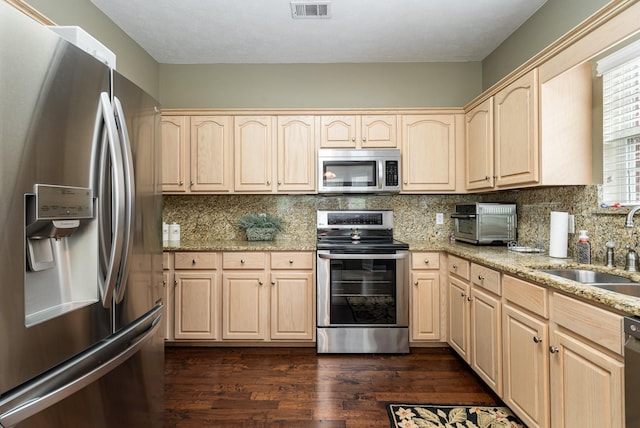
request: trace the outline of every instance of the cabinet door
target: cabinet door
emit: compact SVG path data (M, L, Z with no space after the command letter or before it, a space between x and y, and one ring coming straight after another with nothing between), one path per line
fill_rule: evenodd
M551 389L551 426L558 428L582 427L586 428L607 427L624 427L623 411L624 407L623 363L575 337L557 329L552 330L551 341L553 354L550 359Z
M366 115L361 117L361 147L366 149L385 148L398 148L397 129L397 115Z
M239 192L271 192L276 189L272 181L274 157L273 156L273 148L275 140L275 134L274 118L270 116L235 117L234 134L234 191Z
M481 190L493 188L494 182L494 158L493 117L493 98L488 99L465 114L465 140L466 190Z
M509 304L504 304L502 321L503 325L503 400L522 420L529 428L549 428L550 420L548 329L546 322L531 315Z
M435 272L412 272L411 304L410 309L411 340L415 341L428 340L440 340L440 276L438 272Z
M358 117L354 115L346 116L321 116L320 121L320 148L355 148L359 139L359 130Z
M267 332L267 316L269 308L268 301L268 288L265 284L265 276L263 272L223 272L222 299L222 339L265 340Z
M456 187L456 172L455 168L456 156L456 146L455 115L410 115L402 117L402 167L403 191L454 191Z
M189 116L164 116L161 121L162 173L162 192L185 192L188 190L187 181L187 172L188 164L187 157L189 153L188 149L190 126Z
M280 272L271 274L271 339L312 340L315 327L314 318L315 296L313 284L313 271L307 272Z
M469 344L470 340L469 335L469 307L467 299L469 296L469 285L450 276L448 284L448 298L449 320L449 344L465 361L470 362L469 349Z
M315 120L313 116L278 116L277 171L278 171L277 188L278 192L306 192L313 193L316 188L316 133Z
M227 192L231 190L231 173L233 160L231 135L232 129L232 118L228 116L193 116L191 120L190 147L190 188L192 192Z
M471 366L476 372L494 391L498 396L502 397L502 356L501 317L501 304L499 298L473 287L471 293L471 333L470 338Z
M164 336L165 340L172 340L174 332L174 315L173 311L174 305L174 272L171 270L164 270L163 273L164 302L165 306L165 321L163 326L164 328Z
M175 276L176 283L174 296L175 314L175 320L174 339L218 339L217 326L218 289L217 274L213 272L202 271L198 272L188 272L176 271Z
M515 185L537 183L539 179L538 96L537 70L533 70L524 76L518 79L495 95L495 135L495 186L500 187L511 187Z

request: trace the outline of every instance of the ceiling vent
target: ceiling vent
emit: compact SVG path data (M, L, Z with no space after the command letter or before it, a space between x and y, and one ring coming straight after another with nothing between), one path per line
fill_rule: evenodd
M320 19L325 19L330 18L330 2L326 1L317 1L313 2L305 1L295 1L290 3L293 19L307 19L311 18Z

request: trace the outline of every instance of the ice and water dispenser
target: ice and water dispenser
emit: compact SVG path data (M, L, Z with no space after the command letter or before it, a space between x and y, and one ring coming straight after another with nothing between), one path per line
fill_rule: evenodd
M25 288L25 323L28 327L98 301L98 223L95 217L96 201L90 188L36 184L33 193L25 195L25 243L26 247Z

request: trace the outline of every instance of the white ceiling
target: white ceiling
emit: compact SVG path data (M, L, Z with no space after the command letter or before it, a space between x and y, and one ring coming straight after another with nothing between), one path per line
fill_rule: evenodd
M181 64L236 63L333 63L481 61L543 5L546 0L331 0L331 19L292 19L290 0L90 0L160 63Z

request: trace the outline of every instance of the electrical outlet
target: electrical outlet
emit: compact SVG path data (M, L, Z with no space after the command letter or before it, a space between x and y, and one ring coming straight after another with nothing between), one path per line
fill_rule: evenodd
M568 233L573 234L575 233L575 216L570 214L568 217Z
M444 224L444 214L442 213L436 213L436 223L437 225L441 225Z

